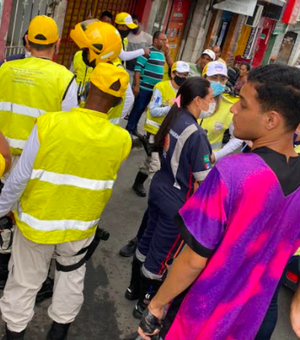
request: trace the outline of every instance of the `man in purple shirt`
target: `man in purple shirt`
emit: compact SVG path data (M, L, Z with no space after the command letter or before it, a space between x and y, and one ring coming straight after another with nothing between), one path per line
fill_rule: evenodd
M277 293L277 287L285 267L288 261L300 245L299 213L300 187L300 157L293 149L293 134L300 122L300 69L279 65L267 65L253 70L249 75L248 81L241 90L241 100L232 107L234 129L234 134L237 138L253 141L252 153L229 156L220 161L211 171L204 183L178 213L177 222L181 234L187 245L174 264L165 282L146 310L140 325L139 332L143 339L150 339L149 334L158 333L161 329L161 337L166 340L244 340L263 339L258 334L272 300ZM300 288L292 301L291 319L294 331L300 338ZM172 302L162 328L160 323L164 316L166 306ZM270 327L264 335L264 339L270 338L274 328Z

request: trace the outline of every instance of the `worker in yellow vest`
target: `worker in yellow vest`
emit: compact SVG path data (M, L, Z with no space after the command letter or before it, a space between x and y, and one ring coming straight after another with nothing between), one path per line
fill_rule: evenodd
M242 145L243 141L240 140L234 137L233 133L232 114L229 110L234 103L229 98L224 96L227 79L228 81L227 67L224 63L217 61L208 64L203 71L203 76L210 81L216 101L216 106L204 119L198 120L201 127L207 131L207 136L213 150L212 159L212 164L221 158L238 150ZM225 131L229 129L231 138L228 143L223 147L223 139Z
M144 128L147 133L147 138L151 146L154 142L154 138L160 127L164 119L173 105L173 99L176 98L177 92L180 87L187 78L189 74L190 70L188 63L181 61L177 61L172 66L170 74L170 80L160 82L153 88L153 95L147 111L147 116ZM156 171L160 169L160 162L158 153L152 151L151 156L147 155L136 177L132 188L139 197L146 197L146 192L143 185L149 175L153 176Z
M33 316L35 296L47 275L51 257L56 254L55 286L52 303L48 311L53 323L47 339L66 340L69 327L79 312L83 302L83 290L86 267L85 262L97 245L97 227L102 211L110 199L119 168L131 150L131 139L127 131L110 123L108 119L108 112L121 101L129 81L129 74L123 69L107 63L99 63L91 75L91 87L85 108L75 108L68 112L58 112L46 114L37 119L37 123L24 150L21 160L13 171L4 188L0 200L0 217L6 215L18 201L15 217L17 225L13 247L13 256L11 265L14 269L10 274L0 305L3 319L6 323L7 338L22 340L27 326Z
M25 37L26 43L32 56L24 59L11 61L3 64L0 69L0 130L6 138L10 146L13 158L12 163L12 168L16 165L23 150L37 118L46 112L63 110L68 111L78 105L77 96L77 86L72 73L64 67L52 61L54 55L58 49L59 45L59 37L58 28L54 20L46 16L37 16L30 23L28 33ZM10 257L11 231L4 229L1 234L3 241L0 251L0 286L2 290L6 282L8 272L7 265ZM10 173L9 171L0 180L5 183Z
M118 66L122 67L119 57L122 47L122 43L120 35L116 29L116 28L109 24L100 21L96 19L91 19L77 24L73 30L71 30L70 36L82 51L82 69L89 67L95 67L100 62L108 62ZM128 86L121 105L115 108L113 108L109 114L109 120L115 124L119 124L121 119L129 113L134 103L134 97L130 86ZM84 84L85 87L88 91L88 85ZM83 97L87 98L87 92Z

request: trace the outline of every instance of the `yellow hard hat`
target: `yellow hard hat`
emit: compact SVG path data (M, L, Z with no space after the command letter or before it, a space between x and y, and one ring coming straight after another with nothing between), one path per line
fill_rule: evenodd
M84 62L89 66L94 67L99 63L104 62L111 61L118 57L120 53L122 48L122 44L120 35L116 28L110 24L102 22L97 19L90 19L77 24L73 30L71 30L70 36L79 47L85 51L89 51L89 56L85 58L83 53Z
M121 25L126 25L128 28L133 29L137 28L139 26L134 23L132 18L130 14L125 12L122 12L117 14L115 19L115 23Z
M58 41L59 37L59 34L57 25L55 21L51 18L44 15L40 15L32 19L29 25L28 34L28 40L33 43L35 43L41 45L47 45L52 44Z
M126 91L127 87L129 83L129 74L125 71L123 67L119 67L109 63L99 63L96 67L91 74L90 81L98 88L102 91L116 97L123 97ZM112 88L113 84L117 83L118 82L117 90Z

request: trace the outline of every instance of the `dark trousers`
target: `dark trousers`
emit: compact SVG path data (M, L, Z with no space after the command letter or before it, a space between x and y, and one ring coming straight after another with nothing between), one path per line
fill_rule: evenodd
M289 261L278 284L278 285L274 294L271 302L264 319L259 330L255 339L256 340L270 340L275 329L277 323L278 315L278 297L280 289L284 281L288 267L294 261L296 261L298 267L298 257L292 257Z
M265 316L265 317L255 338L255 340L270 340L276 326L278 317L278 297L280 288L282 284L282 279L281 279L278 285L274 294L270 305Z
M178 255L184 244L174 219L178 211L184 203L175 198L171 199L166 199L165 195L158 189L159 183L154 184L155 178L154 178L151 184L149 195L148 208L144 216L144 225L147 218L148 217L147 225L138 244L138 249L140 253L146 257L144 264L145 269L151 273L156 275L163 276L174 259Z
M128 122L126 128L127 129L129 133L133 133L137 128L138 123L143 113L147 107L151 99L152 95L152 91L151 91L140 89L139 95L136 97L134 105L129 116Z

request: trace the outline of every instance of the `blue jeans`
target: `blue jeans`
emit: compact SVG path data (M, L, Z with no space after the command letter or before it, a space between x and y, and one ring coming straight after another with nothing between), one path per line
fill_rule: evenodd
M152 91L144 90L145 89L140 89L139 95L136 97L134 105L129 116L128 122L126 128L129 133L133 133L137 128L138 123L143 113L147 107L151 99L152 95Z

